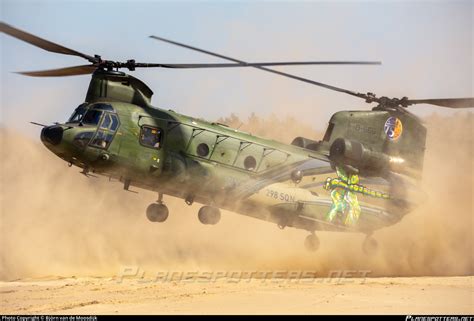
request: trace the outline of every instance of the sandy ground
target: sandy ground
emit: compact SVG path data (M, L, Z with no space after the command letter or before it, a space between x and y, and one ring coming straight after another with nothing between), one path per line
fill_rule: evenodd
M77 278L26 280L0 283L1 303L1 312L9 314L377 314L381 313L400 314L474 314L473 295L473 277L463 277L369 278L337 279L329 279L325 278L293 280L287 279L276 279L270 280L221 278L214 283L197 279L178 281L151 282L137 279L125 279L120 283L117 278Z

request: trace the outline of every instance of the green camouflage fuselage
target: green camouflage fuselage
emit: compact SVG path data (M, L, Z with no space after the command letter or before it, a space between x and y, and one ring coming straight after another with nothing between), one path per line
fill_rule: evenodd
M282 143L255 136L220 124L209 122L150 106L152 92L147 86L133 77L113 79L108 75L94 73L85 103L79 107L82 120L71 119L67 123L43 129L42 140L49 149L67 162L91 172L117 179L125 183L126 188L134 186L225 209L277 223L280 227L291 226L308 230L347 230L368 232L397 222L413 207L394 193L393 189L384 178L357 176L357 184L349 182L342 169L336 173L336 167L329 159L329 147L334 138L326 138L316 148L310 149ZM159 142L155 147L143 142L144 128L159 134ZM375 135L384 135L383 124L371 128ZM387 111L374 112L381 120L391 116ZM87 112L97 109L94 119ZM338 113L331 120L346 116ZM294 173L303 174L295 180ZM358 130L364 135L372 134L365 131ZM338 127L333 131L339 135Z

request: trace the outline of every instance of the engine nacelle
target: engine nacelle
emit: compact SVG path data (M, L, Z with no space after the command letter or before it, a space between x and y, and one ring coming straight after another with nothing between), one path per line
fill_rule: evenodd
M395 158L380 152L373 151L364 146L362 143L342 138L338 138L331 144L329 158L337 164L349 165L366 174L372 175L383 174L389 169L391 169L396 160Z
M302 137L296 137L292 142L291 144L296 146L311 150L318 150L319 144L319 142L317 141Z

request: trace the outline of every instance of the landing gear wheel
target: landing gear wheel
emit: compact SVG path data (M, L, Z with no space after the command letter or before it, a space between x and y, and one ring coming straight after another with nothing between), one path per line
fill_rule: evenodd
M198 216L199 220L202 224L209 225L213 225L217 224L220 220L221 214L219 209L214 207L208 206L205 206L201 207L198 213Z
M319 247L320 243L320 242L318 238L315 234L311 234L307 236L304 242L304 243L306 250L313 252L317 251Z
M148 219L152 222L163 222L168 218L169 212L169 211L166 205L158 203L152 203L147 207L146 211L146 215Z
M368 235L365 239L362 245L363 250L365 254L370 256L375 254L377 251L378 247L378 243L372 236Z

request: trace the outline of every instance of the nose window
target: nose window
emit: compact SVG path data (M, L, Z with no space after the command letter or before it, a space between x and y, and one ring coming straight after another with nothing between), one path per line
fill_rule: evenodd
M94 133L95 132L85 132L78 134L74 139L73 144L81 148L85 147L88 144L92 137Z
M105 149L108 148L108 147L111 142L113 138L113 134L101 130L97 132L97 134L93 140L91 144L93 146Z

